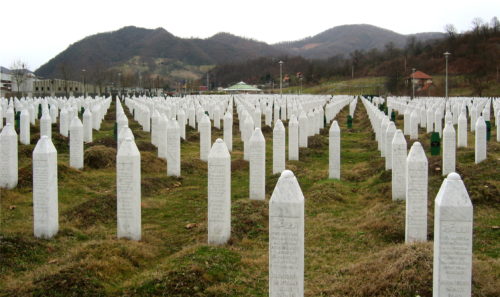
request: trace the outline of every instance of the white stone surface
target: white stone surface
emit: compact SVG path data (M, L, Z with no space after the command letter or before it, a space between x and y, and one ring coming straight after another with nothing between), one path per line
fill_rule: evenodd
M208 156L208 243L218 245L227 243L231 234L231 158L227 146L223 140L219 138L213 145Z
M269 203L269 296L273 297L294 296L304 296L304 197L300 187L293 173L286 169L281 175L274 190Z
M210 118L205 114L204 114L201 119L199 123L200 137L200 159L203 161L208 161L208 156L211 146L212 142L211 141L211 125Z
M62 135L66 137L68 137L69 126L70 124L69 119L70 121L68 110L64 107L61 111L60 115L59 132Z
M477 164L481 162L487 158L487 149L486 128L486 124L482 116L480 116L477 120L475 126L475 163Z
M92 114L90 110L90 108L86 108L83 114L83 134L84 142L89 143L93 141L92 121Z
M384 115L381 123L379 132L380 132L378 143L378 148L380 151L380 155L381 157L385 157L386 141L386 134L387 128L389 124L390 120L385 116Z
M341 148L340 143L341 140L340 129L337 121L333 121L330 127L329 132L329 179L340 179L340 152Z
M34 236L38 238L52 238L58 231L59 226L58 213L58 180L57 157L57 151L51 140L48 136L42 135L37 144L33 152L33 216Z
M406 107L404 114L404 123L403 127L404 131L404 135L410 135L410 131L411 117L411 109L408 107Z
M19 139L21 143L25 145L29 145L30 143L30 115L28 110L24 108L21 112L20 117L20 130Z
M250 159L249 155L250 157L249 141L251 137L255 127L254 126L254 122L251 116L247 116L244 121L244 125L243 129L242 136L244 143L244 160L248 160Z
M301 112L299 118L299 148L302 147L308 147L308 127L309 123L308 122L308 118L305 112Z
M446 176L450 173L455 172L456 160L456 133L453 126L452 122L447 122L443 130L443 134L442 167L442 172L443 176Z
M74 117L70 125L70 167L77 169L82 169L84 166L84 155L83 132L83 125L78 117Z
M117 238L126 238L134 240L141 240L141 160L140 153L134 141L128 136L120 146L117 153L117 162L116 166L117 172Z
M18 143L17 134L12 124L7 123L2 130L0 134L0 188L4 188L11 189L17 186L18 180Z
M391 156L392 179L392 200L406 200L406 173L407 147L407 143L402 131L398 129L395 133L392 142L391 150L392 150Z
M392 143L396 129L394 122L390 121L387 127L386 133L385 146L385 169L388 170L392 169Z
M261 128L255 128L254 132L250 138L249 143L250 156L249 157L250 161L249 168L250 173L249 176L249 198L253 200L265 200L265 164L266 158L265 143L265 139L260 129Z
M410 139L418 139L418 130L420 118L417 111L415 110L414 110L411 115L410 122Z
M497 138L497 142L500 142L500 123L499 125L500 117L500 109L497 114L497 115L495 123L497 130L497 134L496 132Z
M272 173L274 174L281 173L285 169L285 165L286 153L285 151L286 147L286 143L285 134L286 136L285 128L281 120L277 120L274 127L273 132L273 169Z
M288 152L288 156L289 160L299 160L299 126L298 121L295 115L292 115L290 120L289 121L289 128L288 126L289 131Z
M440 133L439 134L440 138L442 135L442 113L439 109L435 111L434 128L434 132Z
M178 112L178 115L177 115L181 138L185 140L186 138L186 114L184 110L182 109L181 108Z
M232 152L233 140L233 134L232 136L233 130L233 119L232 114L228 111L227 111L224 116L223 127L224 130L223 135L224 141L226 144L228 151Z
M167 149L166 153L167 167L167 176L177 176L177 177L181 176L181 160L180 137L180 131L179 126L177 121L173 118L172 120L168 121L167 128Z
M433 297L471 297L472 270L472 242L473 220L473 207L465 186L460 177L457 173L450 173L443 182L435 200L434 229L433 283Z
M467 119L466 115L464 111L462 111L458 119L458 138L457 147L467 147L468 136L467 133L468 129L467 128Z
M40 136L42 136L44 135L49 137L50 139L52 136L52 121L51 117L48 112L43 112L40 121Z
M168 120L164 115L160 115L158 122L158 130L157 134L158 134L157 138L158 144L157 148L158 158L165 159L166 161L167 153L167 145L168 139L167 130Z
M405 242L410 243L418 241L427 241L427 203L428 181L428 161L422 146L419 142L415 142L411 148L407 158L406 183L406 213L405 236Z

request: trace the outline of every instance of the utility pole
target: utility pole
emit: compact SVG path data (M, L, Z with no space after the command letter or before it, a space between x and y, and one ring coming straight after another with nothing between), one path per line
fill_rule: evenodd
M448 99L448 57L450 54L449 52L445 52L444 54L445 58L445 63L446 67L445 74L445 98Z
M414 68L412 68L412 77L411 81L412 85L412 99L416 98L415 97L415 80L414 76L416 69Z
M280 97L282 97L282 66L284 62L280 60L279 62L280 66Z
M209 80L209 74L207 71L207 79L206 77L207 85L207 91L211 90L210 89Z

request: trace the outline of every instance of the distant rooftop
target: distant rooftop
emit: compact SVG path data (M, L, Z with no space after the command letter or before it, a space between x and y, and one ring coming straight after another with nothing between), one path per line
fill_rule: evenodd
M417 71L413 73L410 76L410 78L419 79L432 79L432 77L427 74L420 71Z
M259 92L262 90L250 85L249 85L242 81L229 87L223 90L225 91L229 91L238 92L238 91L245 92Z

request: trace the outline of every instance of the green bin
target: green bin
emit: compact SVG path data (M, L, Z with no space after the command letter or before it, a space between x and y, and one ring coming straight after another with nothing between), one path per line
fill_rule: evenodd
M439 133L437 132L432 132L431 137L431 155L434 156L440 155L440 140Z

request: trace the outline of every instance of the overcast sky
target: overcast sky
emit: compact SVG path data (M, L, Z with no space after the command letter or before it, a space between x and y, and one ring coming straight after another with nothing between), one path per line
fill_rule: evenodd
M0 8L1 35L0 44L0 65L10 68L13 61L19 59L26 62L31 70L35 70L72 44L89 35L116 30L127 25L149 28L162 27L176 36L188 38L193 37L206 38L222 31L271 43L299 39L316 34L335 26L347 24L371 24L404 34L432 31L443 32L445 24L454 24L459 32L471 29L471 21L477 17L489 22L494 15L500 18L500 0L484 0L468 1L456 0L414 1L388 0L353 1L343 0L304 0L300 1L258 0L239 1L235 0L160 0L156 1L150 0L87 0L83 1L61 0L26 0L22 1L2 1Z

